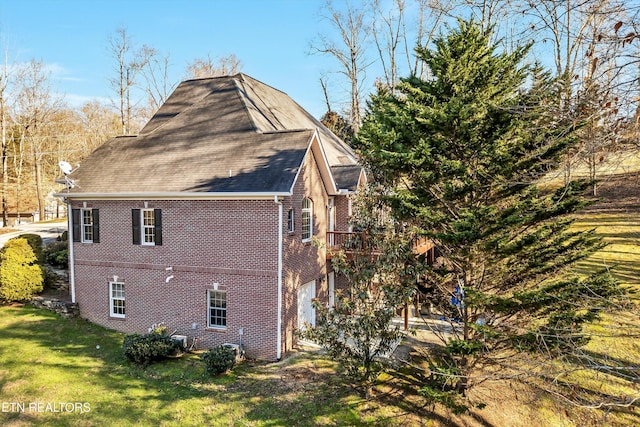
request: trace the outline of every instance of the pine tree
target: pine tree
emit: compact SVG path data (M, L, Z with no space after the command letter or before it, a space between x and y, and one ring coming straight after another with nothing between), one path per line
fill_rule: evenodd
M498 376L513 368L524 354L551 359L561 357L589 340L581 329L622 293L614 280L604 273L584 278L570 272L572 265L603 246L593 232L571 232L571 215L587 205L582 195L588 183L574 182L554 192L541 192L538 180L558 163L560 156L576 142L577 118L554 108L555 83L537 67L523 64L529 47L519 47L510 53L500 52L496 43L474 22L459 21L459 28L436 40L434 51L421 47L415 50L434 75L431 81L410 77L402 80L394 94L381 89L372 98L356 143L376 180L391 190L386 200L397 219L404 221L436 243L442 257L428 269L423 285L430 290L431 302L451 323L451 333L443 336L444 352L433 354L431 375L423 389L425 396L459 410L467 408L462 397L477 382L472 378L475 367L490 369Z

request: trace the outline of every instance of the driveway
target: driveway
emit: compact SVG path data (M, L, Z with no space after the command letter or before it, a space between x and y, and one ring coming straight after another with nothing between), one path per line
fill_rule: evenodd
M34 223L22 224L11 227L17 231L0 235L0 247L3 247L7 241L22 234L37 234L41 236L43 240L43 244L45 245L57 239L63 232L67 230L67 223L66 219L61 219L63 220L53 222L49 221L41 223Z

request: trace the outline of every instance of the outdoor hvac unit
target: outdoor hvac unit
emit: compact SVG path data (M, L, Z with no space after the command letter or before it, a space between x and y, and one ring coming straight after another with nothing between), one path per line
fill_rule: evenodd
M227 343L223 344L223 347L230 348L233 352L235 356L236 362L237 362L241 361L244 357L244 352L241 348L240 345L231 343Z
M185 350L186 348L187 350L187 336L181 335L172 335L171 337L173 341L179 342Z

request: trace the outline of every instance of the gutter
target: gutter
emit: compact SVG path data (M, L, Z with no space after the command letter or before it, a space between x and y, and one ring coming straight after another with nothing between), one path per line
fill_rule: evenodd
M277 246L278 250L277 282L277 341L276 357L279 361L282 356L282 302L283 280L283 243L282 239L283 235L283 206L282 201L279 200L278 196L274 196L274 201L278 207L278 239Z
M70 289L69 289L72 301L72 303L76 303L75 286L75 276L74 249L74 245L73 226L72 221L73 217L72 212L72 207L70 201L67 204L68 230L68 247L69 279Z
M66 200L70 199L77 200L179 200L185 199L192 200L254 200L260 199L267 200L277 197L292 196L291 192L140 192L108 193L91 193L71 192L55 193L54 196Z

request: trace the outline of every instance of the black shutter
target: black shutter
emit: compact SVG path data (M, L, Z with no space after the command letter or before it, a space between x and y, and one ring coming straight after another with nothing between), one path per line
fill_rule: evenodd
M73 234L72 238L73 242L81 242L81 236L80 209L72 209L72 234Z
M155 237L155 245L158 246L162 245L162 213L161 209L154 209L154 215Z
M141 243L141 213L140 209L132 209L132 223L133 245L140 245Z
M100 241L100 234L99 229L100 231L99 218L99 210L97 209L92 209L93 232L93 243L99 243Z

